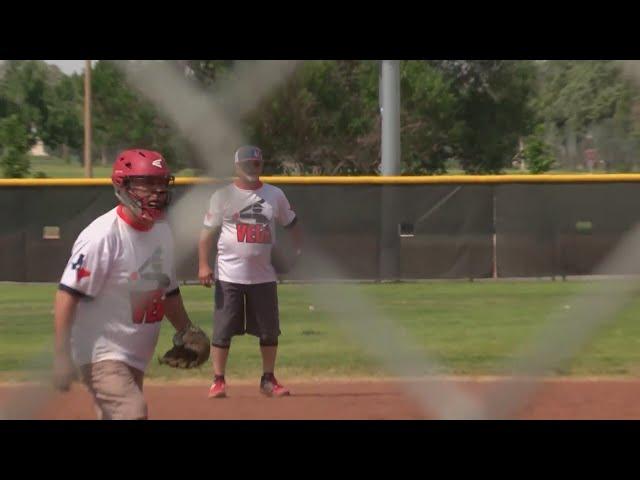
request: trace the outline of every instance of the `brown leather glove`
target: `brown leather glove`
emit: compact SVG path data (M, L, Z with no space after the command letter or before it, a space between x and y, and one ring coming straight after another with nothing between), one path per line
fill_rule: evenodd
M182 332L178 332L174 335L173 340L174 346L158 359L160 364L165 364L173 368L189 369L197 367L201 365L209 359L210 349L210 340L206 333L197 326L191 325Z

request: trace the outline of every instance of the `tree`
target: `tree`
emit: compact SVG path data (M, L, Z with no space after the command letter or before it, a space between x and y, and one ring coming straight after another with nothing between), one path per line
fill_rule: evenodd
M401 81L402 163L403 173L445 173L448 160L458 160L468 172L496 172L505 167L515 151L519 138L529 133L532 114L529 108L530 98L534 91L535 67L531 62L493 61L402 61L401 66ZM310 61L304 63L288 80L244 119L245 134L250 141L263 147L267 159L271 160L267 167L269 173L375 174L379 171L381 126L379 107L380 64L376 61ZM233 61L191 60L178 65L187 75L214 91L216 82L234 75Z
M206 86L213 86L216 81L227 76L232 68L234 62L231 60L188 60L186 61L178 61L178 67L182 69L185 74L190 77L194 77L197 81Z
M452 79L447 77L437 66L428 62L404 61L401 65L401 131L403 173L412 174L442 174L447 172L446 163L456 149L456 142L460 135L461 123L457 115L459 104Z
M56 66L52 66L38 60L29 60L23 61L13 60L5 63L0 85L0 118L16 115L27 133L29 147L33 146L39 137L50 147L59 135L58 130L71 130L68 119L67 107L62 108L58 105L56 91L60 85L64 88L67 78Z
M607 167L625 170L630 168L628 155L635 148L633 139L637 136L639 121L633 114L633 106L638 103L638 89L623 74L621 67L616 61L593 60L595 61L554 61L542 62L540 72L539 93L535 106L541 119L545 124L561 163L570 168L575 168L581 165L582 157L581 147L592 138L594 143L593 147L602 151L606 157Z
M376 62L344 61L314 61L303 64L288 81L257 107L246 119L246 132L251 141L264 147L266 156L272 160L269 166L271 172L335 174L374 173L378 170L379 160L378 71Z
M122 71L109 61L98 61L92 69L92 90L93 134L94 143L104 163L108 157L113 157L121 150L138 146L163 152L172 167L178 168L184 165L185 159L174 155L183 145L179 136L153 106L138 92L129 86Z
M39 134L43 129L48 117L48 107L47 98L48 90L57 77L55 70L51 70L44 61L24 61L12 60L7 62L6 68L0 86L0 95L6 98L5 108L8 115L16 114L25 127L28 134L30 146L34 145Z
M546 172L550 170L554 164L555 160L551 152L550 146L546 143L545 138L544 125L539 125L535 130L533 134L526 138L522 155L530 172L534 174L538 174Z
M55 85L50 89L47 97L48 107L48 116L41 133L42 141L50 148L55 149L62 147L61 157L68 159L68 149L80 149L83 144L83 124L82 120L84 101L82 81L81 77L75 74L71 76L65 76Z
M490 60L486 61L445 61L433 62L451 81L451 87L457 100L455 115L458 122L452 136L453 152L467 173L499 173L508 165L516 150L519 138L529 133L533 126L534 115L530 104L535 93L536 65L529 61L516 61Z
M21 178L29 175L30 163L26 154L30 147L30 142L29 133L20 117L16 114L13 114L0 120L0 146L2 150L2 155L0 158L0 163L5 177L14 178Z
M401 66L401 116L402 164L403 172L412 174L445 173L447 160L458 159L467 172L499 172L507 165L515 152L519 137L529 133L532 115L529 105L534 92L535 66L530 62L497 61L445 62L402 61ZM313 171L326 174L377 173L380 160L379 63L370 61L317 61L306 63L278 93L264 102L262 108L254 113L251 132L256 141L297 167L297 171Z

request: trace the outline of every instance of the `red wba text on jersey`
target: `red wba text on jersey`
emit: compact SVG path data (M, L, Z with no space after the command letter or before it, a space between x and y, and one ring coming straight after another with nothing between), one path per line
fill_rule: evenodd
M237 237L237 241L241 243L247 243L272 244L272 237L270 228L268 224L256 224L236 223Z

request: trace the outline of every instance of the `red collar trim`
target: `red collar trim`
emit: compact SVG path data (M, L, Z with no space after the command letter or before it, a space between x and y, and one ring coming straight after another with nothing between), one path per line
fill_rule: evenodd
M124 207L121 203L117 208L117 214L122 220L133 228L139 231L149 231L153 226L153 224L149 225L141 222L137 219L129 216L124 208Z
M251 184L245 182L240 179L236 179L235 181L234 179L234 185L238 188L245 190L257 190L263 187L263 183L260 181L257 182L256 186L251 186Z

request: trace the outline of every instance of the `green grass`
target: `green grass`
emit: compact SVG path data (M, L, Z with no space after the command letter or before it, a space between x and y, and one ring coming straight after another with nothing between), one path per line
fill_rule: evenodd
M551 311L563 307L569 297L586 285L582 282L529 281L525 282L453 282L403 284L343 285L344 295L361 292L410 335L414 343L436 358L448 374L490 375L498 373L501 363L542 327ZM311 285L280 285L281 332L278 371L283 377L387 376L391 373L347 337L340 325L344 318L332 318L318 307L310 311ZM53 284L27 284L1 283L0 291L0 380L26 380L49 365L51 360L53 296L57 287ZM634 375L640 373L640 302L634 301L590 342L569 366L555 372L564 375ZM256 378L261 370L257 338L248 336L234 338L229 360L228 376L236 378ZM182 290L187 309L193 321L210 333L212 322L211 290L186 285ZM148 370L148 378L172 379L209 378L210 365L191 371L178 371L159 365L154 359ZM156 354L166 351L171 345L172 326L165 320Z
M79 163L77 159L71 159L68 164L62 159L54 156L46 157L42 157L30 156L31 168L30 176L34 177L37 172L42 172L49 178L84 178L84 167ZM111 165L106 166L102 166L99 159L94 159L93 168L93 178L109 178L111 175ZM178 177L186 177L199 176L193 169L187 169L178 170L175 175ZM548 174L587 174L590 172L580 171L558 170L550 170ZM508 174L529 175L529 170L512 169L506 169L504 173ZM448 175L462 175L466 173L462 170L456 169L450 169ZM0 179L4 174L0 168ZM602 171L592 172L595 173L607 173Z
M57 157L42 157L30 156L30 177L34 177L39 172L44 173L47 178L85 178L84 167L75 159L71 159L68 163L62 159ZM92 167L93 178L110 178L112 173L112 165L102 166L99 160L94 160ZM194 171L191 169L184 169L176 172L176 176L185 177L190 176L194 176ZM0 168L0 178L3 178L3 173Z
M71 159L68 164L62 159L55 157L38 157L30 156L31 168L31 176L33 176L38 172L43 172L48 178L81 178L85 177L84 168L77 160ZM92 167L93 173L93 177L98 178L107 178L111 176L111 165L106 166L102 166L99 161L94 161Z

